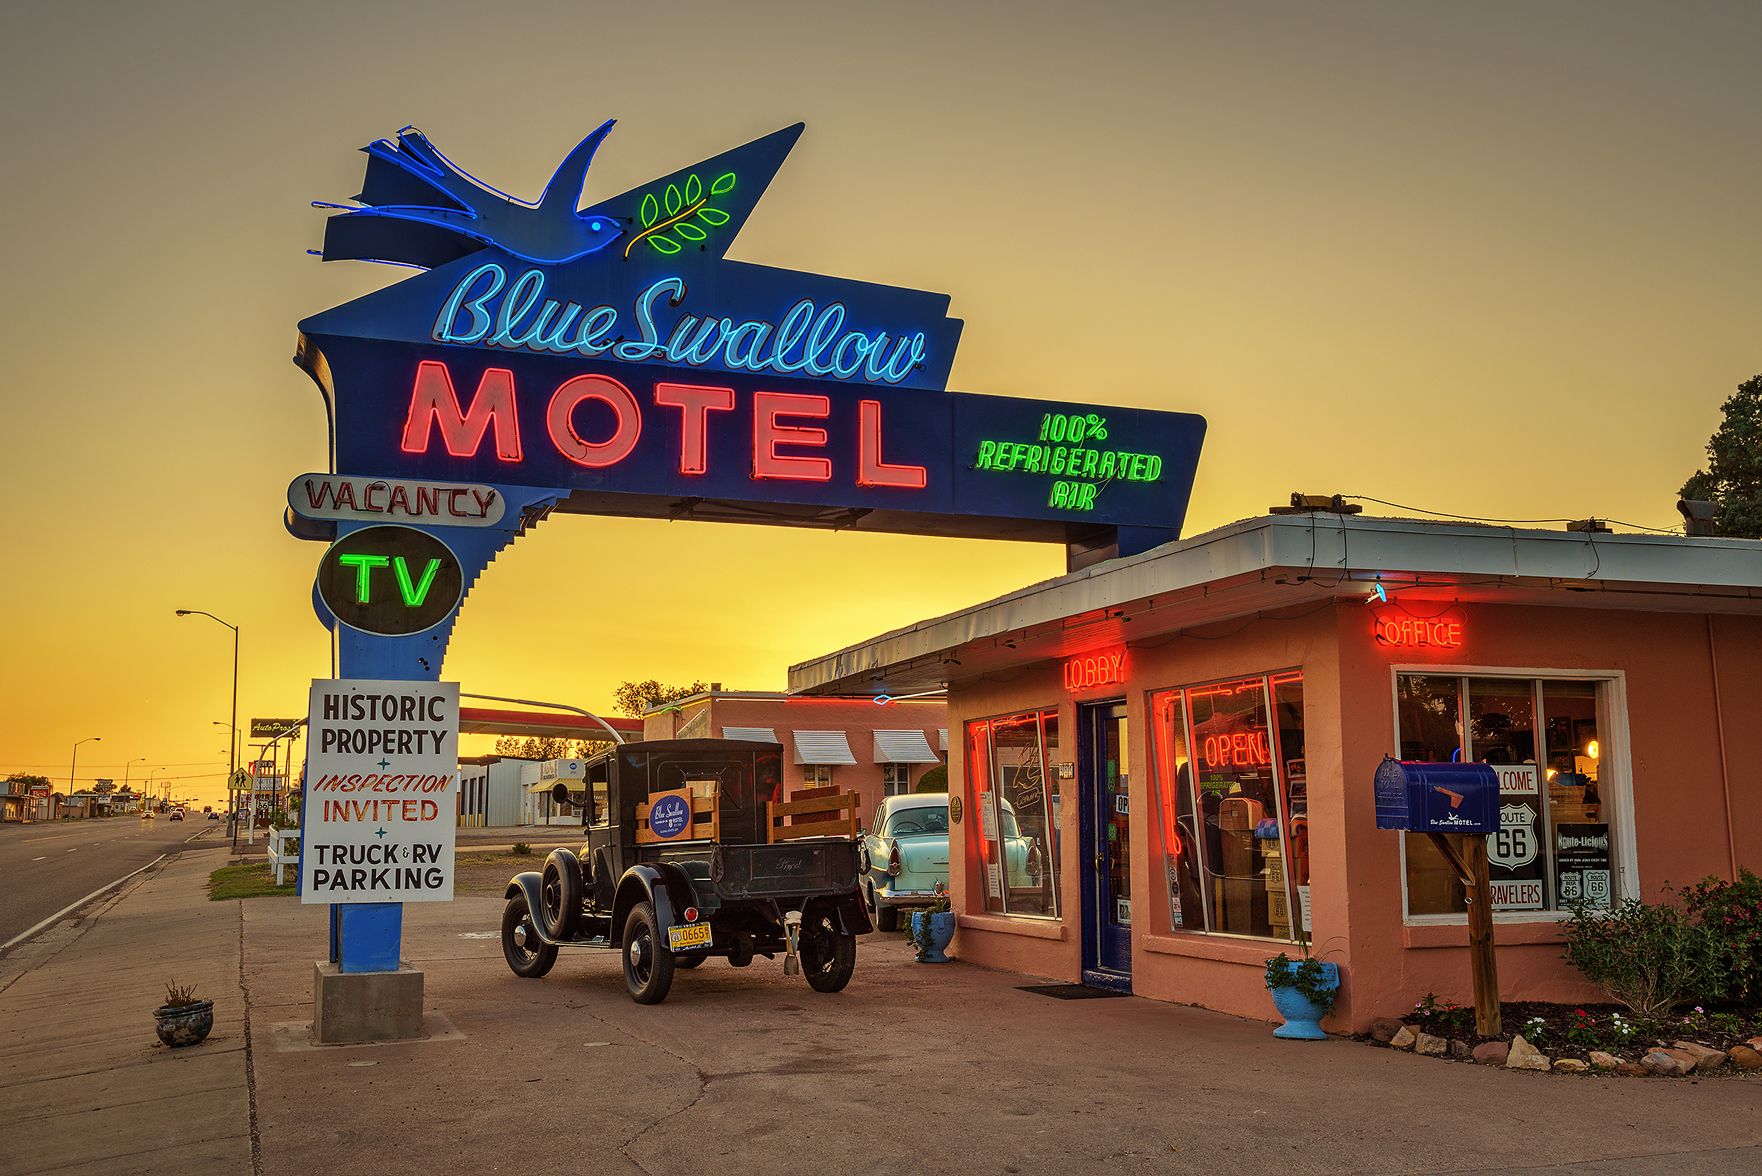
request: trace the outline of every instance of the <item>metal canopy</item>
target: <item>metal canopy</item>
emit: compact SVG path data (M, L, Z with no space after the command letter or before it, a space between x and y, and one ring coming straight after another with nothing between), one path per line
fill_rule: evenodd
M851 751L846 734L843 730L795 730L793 734L796 764L836 764L855 765L857 761Z
M886 730L877 729L872 732L874 763L941 763L940 756L931 749L923 731L918 729Z
M751 727L739 727L723 726L723 738L727 739L771 743L778 742L773 728Z
M1359 516L1298 515L1255 518L1030 586L964 610L902 628L789 668L789 690L797 694L909 694L976 680L982 674L1064 657L1103 645L1144 642L1258 613L1292 616L1323 606L1362 607L1379 583L1403 600L1700 613L1762 614L1762 543L1746 540L1639 534L1602 535Z

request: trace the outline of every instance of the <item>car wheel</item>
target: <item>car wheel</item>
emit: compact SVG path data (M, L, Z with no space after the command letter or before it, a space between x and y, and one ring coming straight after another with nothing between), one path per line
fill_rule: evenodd
M898 930L898 908L882 905L871 887L867 892L871 921L878 931L891 932Z
M845 988L852 976L856 959L856 937L838 931L829 917L817 916L811 925L803 923L798 942L798 948L802 970L811 988L821 993L835 993Z
M674 956L664 944L659 933L658 921L651 903L644 902L630 912L625 928L622 951L624 977L631 996L638 1004L657 1004L664 1000L672 982L675 964Z
M524 894L510 899L503 915L501 937L505 959L514 974L523 978L541 978L549 972L557 959L558 949L541 941L535 928Z
M582 885L579 864L574 854L567 850L559 849L551 852L544 865L540 891L540 915L547 937L553 939L569 939L575 936L582 909Z

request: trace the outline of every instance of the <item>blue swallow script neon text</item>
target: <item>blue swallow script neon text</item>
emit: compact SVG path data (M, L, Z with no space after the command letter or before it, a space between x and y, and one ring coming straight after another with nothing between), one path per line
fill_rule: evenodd
M924 332L894 337L883 331L845 330L846 306L838 301L819 308L811 299L798 300L775 323L765 318L743 321L684 313L668 316L684 304L688 290L681 278L663 278L644 289L632 303L636 338L616 333L621 313L609 304L586 309L577 303L545 298L546 272L534 267L511 280L505 267L493 262L478 266L459 281L440 308L430 337L441 343L595 357L611 352L619 360L795 375L896 385L922 364L926 349Z

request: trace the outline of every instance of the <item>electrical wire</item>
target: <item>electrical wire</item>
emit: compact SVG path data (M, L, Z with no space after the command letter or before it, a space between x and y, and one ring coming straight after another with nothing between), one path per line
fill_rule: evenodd
M1523 519L1496 519L1446 513L1395 503L1368 496L1355 494L1342 494L1341 498L1375 503L1397 509L1444 518L1500 525L1558 523L1570 523L1578 520L1561 518ZM1682 534L1681 528L1657 528L1614 519L1603 520L1636 530L1661 534Z

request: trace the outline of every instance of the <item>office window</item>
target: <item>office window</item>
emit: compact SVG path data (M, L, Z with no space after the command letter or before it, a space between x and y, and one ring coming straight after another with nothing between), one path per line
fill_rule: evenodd
M1597 728L1602 685L1599 681L1400 674L1396 682L1396 710L1401 758L1433 762L1484 762L1494 767L1500 779L1500 830L1487 838L1494 912L1565 911L1577 903L1606 908L1613 904L1614 840L1603 797L1605 752ZM1404 834L1406 910L1412 916L1466 914L1465 888L1426 835Z

